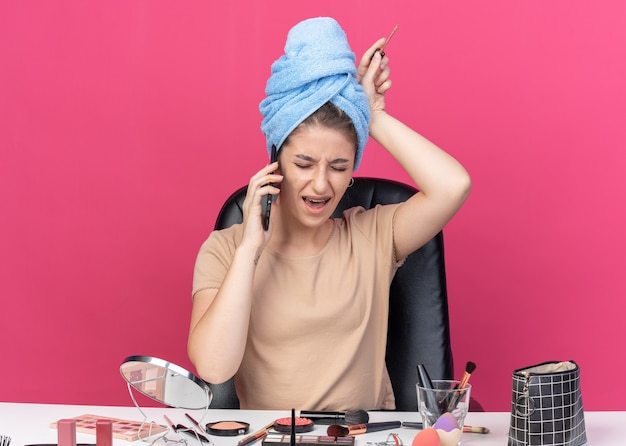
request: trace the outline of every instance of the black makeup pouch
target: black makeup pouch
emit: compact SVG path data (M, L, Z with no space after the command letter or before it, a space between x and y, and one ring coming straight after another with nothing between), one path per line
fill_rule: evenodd
M508 446L579 446L587 443L580 381L580 368L574 361L558 362L554 361L514 370L512 378L512 392L511 415Z

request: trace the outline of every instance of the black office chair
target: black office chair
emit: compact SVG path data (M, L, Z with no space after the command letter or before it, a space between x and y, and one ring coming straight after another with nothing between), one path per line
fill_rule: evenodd
M390 291L390 305L386 360L395 396L397 411L417 411L416 385L416 366L420 363L425 365L432 379L452 379L453 365L450 339L443 239L441 232L420 249L409 256L394 277ZM358 205L368 209L378 204L390 204L404 201L417 192L415 188L395 181L375 178L355 178L354 184L347 190L333 216L339 217L344 210ZM242 187L230 196L222 207L216 222L215 229L222 229L242 221L242 207L247 187ZM212 408L239 408L239 403L232 379L225 383L211 386L213 393Z

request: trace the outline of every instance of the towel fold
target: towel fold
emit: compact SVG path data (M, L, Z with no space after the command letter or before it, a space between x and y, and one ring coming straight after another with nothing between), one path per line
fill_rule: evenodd
M279 148L292 131L304 120L327 102L331 102L344 111L352 120L358 136L358 142L354 170L358 169L369 134L368 129L370 117L369 103L366 95L356 79L355 56L348 43L346 34L333 18L321 17L306 20L297 24L289 31L285 47L285 54L272 64L271 75L267 82L265 91L267 96L260 104L260 111L263 117L261 128L266 138L268 154L273 144Z

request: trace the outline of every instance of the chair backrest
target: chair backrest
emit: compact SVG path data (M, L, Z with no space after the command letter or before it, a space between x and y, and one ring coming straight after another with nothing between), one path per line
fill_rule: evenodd
M390 287L390 305L386 360L396 400L397 411L417 411L417 404L415 384L417 379L416 366L421 363L425 365L432 379L452 379L453 368L449 325L446 280L442 231L420 249L409 256L397 272ZM404 201L415 193L416 189L405 184L390 180L373 178L355 178L355 182L347 191L337 207L334 217L339 217L344 210L358 205L368 209L378 204L390 204ZM242 187L231 195L224 204L217 218L215 229L222 229L242 221L242 208L247 187ZM239 404L232 380L225 383L211 386L213 393L212 408L238 408Z

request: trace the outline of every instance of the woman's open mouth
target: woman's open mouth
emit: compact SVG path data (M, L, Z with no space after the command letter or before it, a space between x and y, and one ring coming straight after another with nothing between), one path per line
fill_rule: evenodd
M330 198L317 198L303 197L303 199L305 203L310 209L317 210L323 209L325 206L330 200Z

